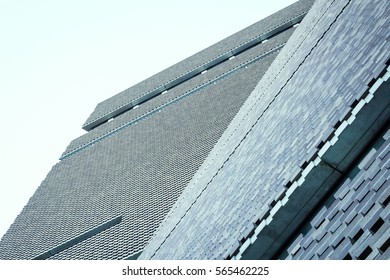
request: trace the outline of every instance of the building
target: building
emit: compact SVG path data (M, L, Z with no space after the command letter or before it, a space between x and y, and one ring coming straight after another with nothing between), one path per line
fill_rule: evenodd
M0 242L0 259L272 259L276 258L301 259L389 259L390 254L389 121L389 81L390 71L389 16L390 4L385 1L319 1L302 0L202 51L99 104L83 126L88 133L72 141L66 150Z

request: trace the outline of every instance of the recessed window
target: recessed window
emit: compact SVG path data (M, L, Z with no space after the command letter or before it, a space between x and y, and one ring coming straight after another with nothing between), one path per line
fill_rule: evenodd
M350 254L348 252L345 257L344 256L343 260L352 260L352 258Z
M361 229L354 235L356 236L352 237L352 244L356 243L360 238L363 234L365 232Z
M367 258L371 253L373 250L372 251L371 247L367 246L367 247L358 257L359 260L363 260L367 259Z
M379 230L384 223L383 219L379 217L379 218L375 223L370 229L371 233L374 234Z
M42 253L34 258L32 259L38 260L42 260L47 259L56 254L63 251L96 235L118 224L122 221L122 216L117 217L97 226L87 231L80 235L76 236L73 238L53 248L48 251Z
M390 246L390 236L379 249L382 253L385 253L386 251Z
M382 204L384 209L385 208L386 208L390 201L390 194L384 201Z

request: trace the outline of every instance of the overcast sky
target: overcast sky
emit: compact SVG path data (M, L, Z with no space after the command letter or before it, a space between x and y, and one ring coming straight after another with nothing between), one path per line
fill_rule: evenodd
M98 103L226 37L294 2L290 0L256 0L228 1L224 0L170 1L145 0L141 1L121 0L100 1L95 0L0 0L0 119L1 123L0 156L0 238L4 234L65 149L71 140L83 134L81 126Z

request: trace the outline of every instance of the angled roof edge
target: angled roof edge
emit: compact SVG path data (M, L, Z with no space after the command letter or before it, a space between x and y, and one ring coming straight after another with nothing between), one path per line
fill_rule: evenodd
M183 98L188 97L201 91L227 77L254 63L262 63L262 61L268 61L269 57L273 56L281 50L295 29L293 27L270 39L264 44L260 44L236 56L233 60L229 60L214 67L203 74L192 78L190 81L185 82L165 93L156 96L140 106L135 110L131 110L127 111L113 119L109 122L105 123L83 135L73 140L68 146L60 158L61 160L73 155L118 132L143 120L175 104ZM262 78L259 76L258 81ZM269 64L266 62L268 68Z
M301 21L304 16L313 4L314 0L301 0L262 20L240 31L194 55L129 88L98 104L82 128L88 131L117 115L131 108L150 96L157 94L183 81L184 81L221 61L228 59L229 57L258 42L273 36L288 26L295 24Z

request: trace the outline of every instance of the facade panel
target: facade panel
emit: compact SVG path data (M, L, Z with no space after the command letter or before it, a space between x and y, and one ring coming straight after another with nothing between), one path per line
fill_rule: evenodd
M360 170L352 179L347 178L331 199L330 205L323 207L320 211L311 221L305 234L301 234L292 244L288 250L287 259L388 259L387 250L384 245L388 242L390 234L390 208L387 201L390 197L389 178L389 163L390 139L380 137L376 148L372 148L372 153L368 153L361 163L363 163ZM303 246L309 239L314 241L310 247ZM319 238L327 234L327 238ZM371 253L364 255L364 251ZM389 137L387 132L384 137Z
M180 81L201 72L217 62L222 61L240 51L253 43L259 42L276 34L300 21L310 8L314 0L304 0L298 2L259 22L192 56L132 87L118 94L99 104L95 110L87 120L83 127L88 130L110 118L125 108L130 109L135 101L142 96L153 94L163 91Z
M390 85L389 3L385 1L349 1L302 0L99 104L84 125L88 133L72 141L0 242L0 259L301 259L389 259L390 201L389 185Z
M278 53L280 48L274 48L274 43L271 39L267 44L251 49L249 53L244 53L212 70L181 86L177 92L171 91L123 115L124 123L120 117L118 125L125 125L114 131L103 125L80 138L89 144L63 158L52 170L0 242L1 259L28 259L43 255L53 259L119 259L128 257L140 252L147 243L159 224L252 90ZM44 254L86 233L117 216L122 216L121 222L107 229L52 255ZM274 37L278 47L282 46L292 32L288 30L285 36ZM137 120L143 114L143 106L147 111L159 105L165 105ZM127 125L126 121L137 119Z
M312 208L341 177L345 171L346 160L353 151L353 139L338 127L338 123L353 123L359 102L367 103L362 98L366 95L371 79L377 79L386 68L390 53L388 41L389 20L386 14L389 9L388 3L377 1L368 3L364 1L317 1L239 112L186 189L166 221L162 225L157 234L140 258L174 259L181 258L272 258L288 239L295 229L290 225L298 225L306 218L293 213L309 214ZM388 95L383 94L384 109L389 105ZM366 56L363 63L359 61L363 52ZM361 127L362 136L366 127Z

